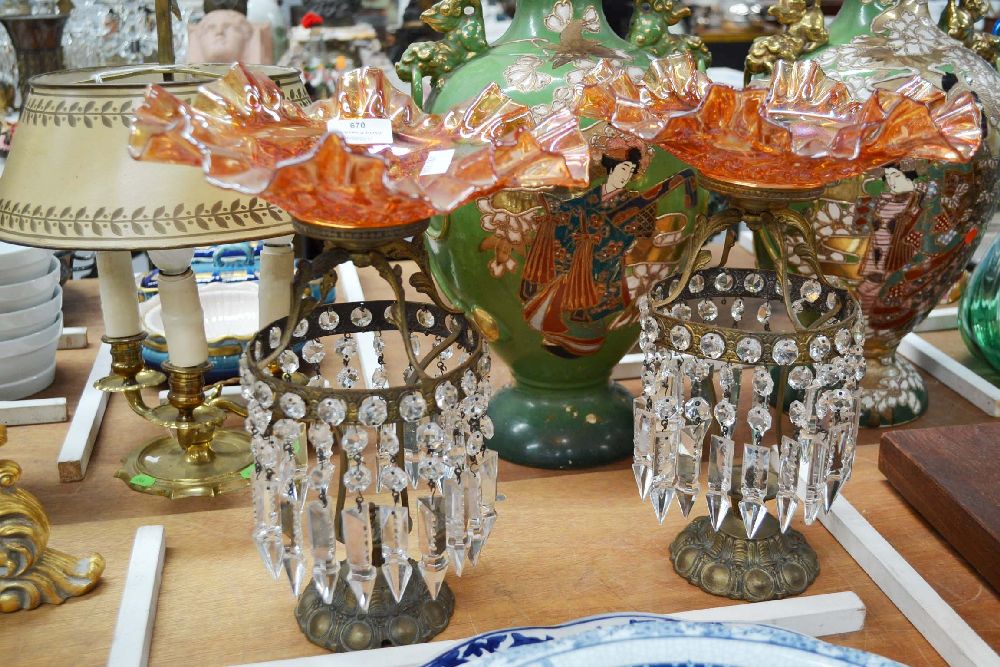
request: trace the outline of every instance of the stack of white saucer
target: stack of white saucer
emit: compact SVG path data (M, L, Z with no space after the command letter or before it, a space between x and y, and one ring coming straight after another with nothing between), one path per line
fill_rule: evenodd
M62 305L62 290L60 286L60 264L50 250L23 247L0 242L0 400L16 400L30 396L48 387L55 380L56 352L63 326Z

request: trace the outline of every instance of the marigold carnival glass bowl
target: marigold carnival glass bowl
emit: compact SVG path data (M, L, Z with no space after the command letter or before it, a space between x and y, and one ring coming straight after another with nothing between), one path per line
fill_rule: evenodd
M586 185L590 159L588 145L579 130L576 116L566 109L536 124L528 108L511 101L493 84L464 107L439 115L421 113L410 97L391 86L380 69L364 68L345 73L331 97L303 109L286 99L272 81L237 63L225 77L204 86L193 104L184 103L159 86L151 86L133 124L129 148L134 158L200 166L212 184L261 197L308 224L345 228L395 226L454 209L478 195L505 188L575 187ZM341 121L386 118L391 124L391 139L385 134L360 141L346 139Z
M812 189L906 157L967 163L981 144L982 111L971 92L947 94L915 76L894 91L879 90L865 101L857 100L845 85L827 77L815 62L779 62L771 79L741 90L711 81L687 54L655 60L640 82L605 61L589 73L579 90L575 110L580 116L607 121L616 128L638 136L676 155L709 179L765 189Z

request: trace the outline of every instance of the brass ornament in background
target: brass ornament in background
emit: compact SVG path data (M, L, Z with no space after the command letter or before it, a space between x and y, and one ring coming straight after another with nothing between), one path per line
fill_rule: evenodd
M668 29L691 15L691 9L683 5L680 0L650 0L637 3L627 37L629 42L645 50L654 56L662 58L668 55L690 51L707 66L711 61L711 54L707 46L701 38L693 35L672 33Z
M34 76L64 68L62 44L62 35L69 13L53 15L14 15L0 17L0 23L6 30L16 53L18 77L18 86L22 106L28 97L28 82Z
M16 487L22 470L13 460L0 460L0 611L5 613L33 609L42 604L60 604L69 598L85 594L96 586L105 567L105 561L98 553L81 559L47 547L50 530L49 520L38 500L32 495ZM0 447L7 442L6 426L0 424Z
M951 37L960 42L995 67L997 59L1000 54L1000 36L976 30L976 24L990 13L991 8L989 0L948 0L939 20L939 26Z
M744 84L748 83L753 76L759 74L771 75L775 64L778 60L795 61L801 54L810 52L827 42L829 38L819 0L813 0L812 6L807 6L807 0L779 0L767 10L785 28L784 32L755 38L746 57L744 72Z
M314 584L310 584L299 600L295 612L300 629L312 643L335 652L362 650L426 642L445 629L453 615L455 602L454 595L446 583L442 585L436 600L432 600L422 577L413 577L400 602L395 602L384 578L378 578L367 613L361 612L345 578L340 577L331 604L325 604L317 592ZM411 559L411 564L416 572L417 562ZM346 562L340 565L346 570Z

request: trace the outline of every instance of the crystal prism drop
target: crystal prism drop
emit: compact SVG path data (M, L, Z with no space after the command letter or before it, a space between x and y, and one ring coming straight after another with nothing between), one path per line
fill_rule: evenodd
M347 554L348 573L346 581L357 600L359 608L363 611L367 611L377 578L377 570L372 564L372 539L371 519L368 506L353 507L342 510L341 515L343 536Z
M477 553L473 558L473 565L478 561L478 552L485 546L497 517L495 506L497 494L498 457L496 450L486 450L482 456L479 471L480 480L481 510L482 515L480 530L481 535L478 540Z
M767 515L766 507L762 504L740 500L739 505L740 513L746 529L747 537L753 539Z
M793 495L778 495L775 500L781 533L786 532L793 519L798 502L797 498Z
M319 562L333 558L335 554L336 544L333 522L333 517L330 506L319 500L313 500L308 503L308 520L310 543L312 548L314 561Z
M649 495L658 522L662 524L669 510L669 508L675 494L674 487L655 485L651 489Z
M318 562L314 565L312 575L314 585L324 603L328 605L332 603L334 594L339 576L339 562L335 559L324 562Z
M259 552L269 573L276 579L278 578L282 569L284 552L284 543L279 529L275 528L265 531L259 531L255 534L254 539Z
M651 450L652 452L653 429L652 416L646 409L647 402L645 397L639 397L634 400L633 414L634 418L634 429L633 433L634 445L633 458L634 462L633 469L640 496L643 500L648 496L649 486L651 479L648 469L652 463Z
M706 493L706 503L711 524L714 530L719 531L731 508L731 500L727 494Z
M648 497L653 478L652 470L643 463L633 463L632 469L641 499L644 500Z
M798 501L796 495L798 480L801 443L784 435L779 450L778 477L778 487L776 499L776 504L779 522L782 532L786 531L792 520Z
M812 440L808 459L805 466L805 490L803 500L805 516L805 523L809 525L814 522L823 506L826 495L826 480L829 469L829 455L828 440L825 434L818 434Z
M697 487L694 487L694 491L684 488L677 488L676 493L677 501L682 513L683 517L687 518L688 517L696 499L697 491Z
M301 594L306 572L305 560L301 551L297 546L285 551L283 558L283 566L291 587L293 595L297 597Z
M419 497L418 502L420 519L419 523L421 535L420 543L422 555L418 568L432 599L436 599L439 593L448 569L448 561L443 499L439 496Z
M747 537L752 539L762 524L767 513L764 501L767 487L768 469L770 454L770 447L748 444L744 444L741 492L742 498L739 503L739 507L746 531Z
M823 491L824 511L828 512L838 495L843 484L844 457L847 447L851 426L848 422L839 422L830 431L828 442L830 466L825 478Z
M469 547L469 559L473 566L477 565L479 552L481 551L482 521L483 520L482 509L481 480L478 472L466 471L463 475L463 484L465 496L465 504L468 526L468 536L467 543Z
M409 519L407 507L385 506L379 506L379 521L381 532L383 566L381 568L383 575L396 602L401 600L412 574L412 567L409 562L408 551L408 533Z
M468 548L468 515L466 510L464 486L459 480L452 478L444 480L443 489L447 551L457 576L461 576L463 572Z

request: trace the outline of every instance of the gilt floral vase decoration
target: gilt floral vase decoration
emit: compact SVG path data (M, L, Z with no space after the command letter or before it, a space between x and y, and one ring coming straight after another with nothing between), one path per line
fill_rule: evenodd
M427 236L432 268L440 288L476 322L513 373L515 384L497 393L489 410L497 429L491 444L504 459L532 466L560 469L596 465L629 456L632 437L631 395L610 379L612 369L638 340L636 299L677 267L679 247L706 201L697 189L694 171L672 156L601 122L584 122L584 133L591 147L590 187L553 191L503 190L447 215L433 218ZM655 57L691 51L705 64L709 55L698 39L670 34L667 29L689 12L670 0L639 3L627 41L614 35L597 0L519 0L512 25L497 43L489 47L482 34L480 0L441 0L422 16L434 28L447 33L439 42L413 44L396 66L401 77L412 82L431 76L426 105L433 111L445 110L492 82L514 101L527 105L537 121L574 105L578 87L603 61L639 80Z
M943 91L972 91L982 106L984 138L976 157L969 164L945 164L936 161L909 159L830 185L810 210L821 269L832 283L849 288L860 302L867 326L865 352L869 369L862 386L862 426L892 426L918 418L929 406L925 383L913 365L895 352L900 341L925 318L957 280L971 258L997 205L1000 143L1000 76L990 64L939 29L929 14L924 0L904 0L896 4L857 0L846 0L831 27L829 43L802 57L815 59L831 77L844 82L856 97L865 98L878 89L894 89L916 73Z

